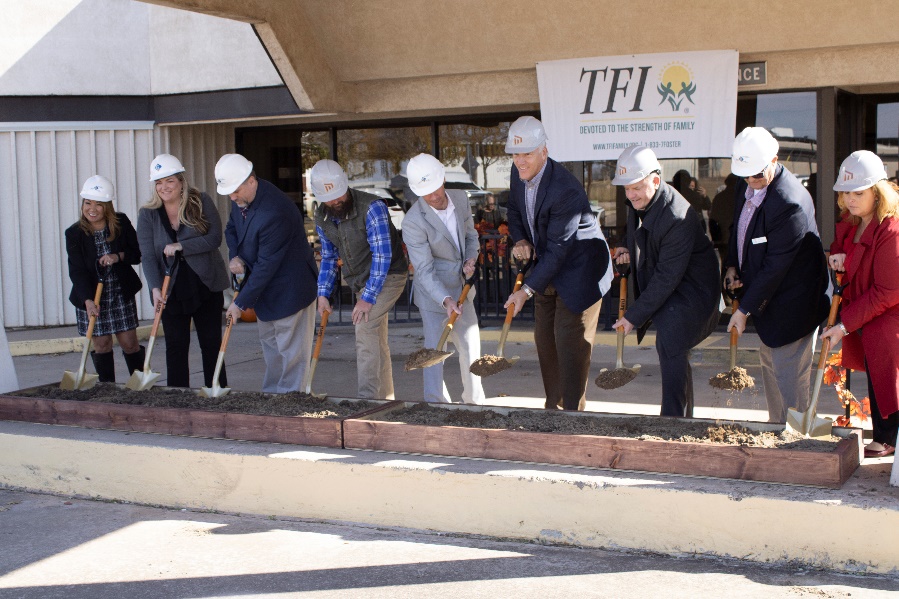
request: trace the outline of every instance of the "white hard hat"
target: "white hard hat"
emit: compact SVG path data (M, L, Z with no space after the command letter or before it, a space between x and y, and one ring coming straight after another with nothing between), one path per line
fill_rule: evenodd
M883 162L875 153L865 150L852 152L841 164L837 180L833 187L834 191L845 192L860 191L871 187L881 180L888 178Z
M169 154L161 154L152 160L150 167L150 181L152 182L182 172L186 170L178 158Z
M519 118L510 126L507 140L505 148L505 152L510 154L523 153L528 153L540 147L546 143L547 139L544 127L540 121L532 116L524 116Z
M661 173L661 166L653 151L645 146L633 145L625 149L618 158L615 176L612 181L612 185L630 185L638 182L649 176L654 171Z
M115 198L115 188L112 182L107 178L100 175L94 175L87 179L84 184L80 194L81 198L102 202L112 202Z
M740 177L749 177L762 172L765 168L778 153L779 145L777 141L768 130L762 127L747 127L734 139L731 168L732 173Z
M409 187L417 196L422 197L431 194L444 185L445 177L445 168L443 164L433 156L429 154L421 153L410 160L407 166L407 178L409 182Z
M337 162L327 159L323 159L316 163L311 169L309 186L316 199L321 202L328 202L340 198L347 192L348 186L348 179L346 174L342 168Z
M215 167L214 173L217 185L217 192L222 195L229 195L235 191L241 184L245 182L253 170L253 164L240 154L226 154L220 158Z

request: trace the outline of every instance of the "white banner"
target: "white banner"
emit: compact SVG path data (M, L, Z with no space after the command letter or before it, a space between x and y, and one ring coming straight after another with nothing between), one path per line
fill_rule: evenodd
M739 53L734 50L726 50L571 59L536 63L542 120L547 132L549 153L557 161L615 160L628 145L639 144L652 148L658 158L730 157L735 131Z

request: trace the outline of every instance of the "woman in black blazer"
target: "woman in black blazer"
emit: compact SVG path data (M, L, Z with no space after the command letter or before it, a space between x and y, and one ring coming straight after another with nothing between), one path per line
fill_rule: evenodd
M201 350L205 387L211 387L222 336L223 291L229 286L228 272L219 249L222 241L222 222L213 200L187 183L184 166L175 156L164 154L155 157L150 166L151 181L155 184L151 199L139 210L137 222L138 239L144 259L144 272L154 305L163 300L161 292L165 268L163 257L173 258L179 251L180 261L170 287L162 318L166 342L167 385L173 387L190 387L190 373L188 355L190 344L190 326L192 320ZM219 377L219 385L227 386L224 364Z
M100 382L115 382L115 370L111 335L115 334L122 349L129 372L143 368L144 348L139 345L136 333L138 323L135 296L142 284L132 265L140 263L141 256L134 227L125 214L115 212L112 203L115 197L114 185L106 178L95 174L86 181L80 195L82 199L80 219L65 231L69 273L73 286L69 299L76 309L79 335L86 335L90 316L97 316L93 337L93 350L91 354ZM99 305L94 303L95 293L101 275L104 285Z

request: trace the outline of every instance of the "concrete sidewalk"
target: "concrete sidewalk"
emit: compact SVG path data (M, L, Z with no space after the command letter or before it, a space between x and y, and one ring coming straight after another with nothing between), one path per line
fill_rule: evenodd
M716 599L723 596L745 599L780 597L817 597L865 599L897 597L896 580L877 576L850 576L791 567L769 567L732 560L683 558L483 539L477 537L276 517L252 516L156 508L0 490L0 596L24 599L75 599L225 597L293 597L297 596L389 598L606 597Z
M767 421L767 413L757 356L758 336L748 333L741 338L738 361L756 380L757 388L740 393L723 392L708 385L708 378L729 368L729 334L719 330L694 349L692 356L696 417L731 420ZM643 369L634 381L616 390L603 391L592 383L601 368L614 368L616 333L599 331L592 357L591 379L587 392L587 409L592 411L641 414L658 414L661 392L660 370L652 332L637 347L635 334L626 338L624 360L626 365L640 364ZM77 369L83 338L75 337L75 327L7 330L20 385L24 388L59 382L64 371ZM513 369L482 380L489 405L542 407L544 394L531 323L515 323L505 350L508 356L520 355L521 359ZM336 396L355 397L357 392L354 327L344 324L329 324L312 390ZM255 323L240 323L234 325L225 359L229 384L233 389L257 391L261 388L264 366ZM421 400L422 376L419 371L404 372L403 365L409 354L423 346L421 323L391 323L389 331L396 399ZM462 390L459 360L454 355L445 362L445 381L452 397L460 397ZM842 413L835 391L827 386L822 392L819 409L823 415L836 415ZM194 337L190 352L191 386L197 388L203 385L199 348ZM496 325L481 328L482 353L495 353L500 327ZM153 370L163 374L157 384L165 385L165 339L162 335L157 342L152 364ZM867 394L864 376L854 375L851 388L859 399ZM124 361L116 349L117 380L122 383L128 379ZM141 330L146 334L150 323L144 322Z

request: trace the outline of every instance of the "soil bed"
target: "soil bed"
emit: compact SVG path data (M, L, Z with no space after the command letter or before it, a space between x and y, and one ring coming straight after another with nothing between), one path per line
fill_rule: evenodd
M79 391L66 391L53 384L15 393L17 396L60 400L83 401L155 407L179 408L258 415L279 416L299 416L309 418L344 418L379 404L364 401L332 403L301 392L282 394L265 394L256 392L232 391L218 399L199 396L194 390L154 387L144 391L134 391L108 383L98 383L93 389Z
M483 428L629 438L643 440L654 440L801 450L816 452L832 452L841 439L834 436L824 440L803 438L796 433L788 432L755 431L736 424L717 424L676 419L645 417L600 417L578 416L549 411L510 411L507 416L491 410L445 409L422 403L410 407L376 415L377 420L434 426L455 426L471 428Z

